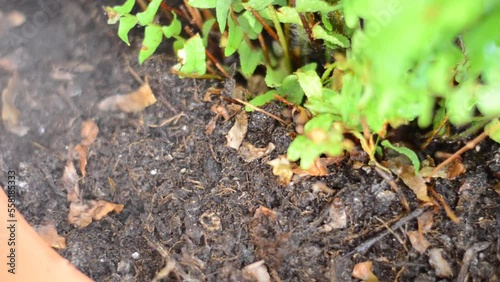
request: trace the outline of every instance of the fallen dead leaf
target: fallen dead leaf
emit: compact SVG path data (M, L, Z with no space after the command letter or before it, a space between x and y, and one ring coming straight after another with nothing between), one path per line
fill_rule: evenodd
M260 260L262 261L255 262L251 264L244 267L242 271L244 276L249 280L247 281L266 282L270 282L271 278L265 265L264 264L264 260Z
M429 211L424 213L417 218L419 231L420 230L423 233L427 233L431 228L434 222L433 219L433 213Z
M298 167L294 167L292 171L300 177L303 177L308 175L313 176L325 176L329 174L329 171L327 167L328 166L334 163L340 164L339 163L344 159L343 155L338 157L332 157L316 158L311 167L307 170L303 170L302 168Z
M63 175L61 179L63 186L67 192L67 197L68 201L72 203L81 201L81 196L78 182L79 178L78 176L72 160L70 158L66 164Z
M98 108L103 111L117 111L117 110L128 113L140 112L157 101L154 95L150 86L147 77L145 82L135 91L126 95L116 95L106 98L99 103Z
M10 132L19 136L24 136L29 130L29 128L21 125L19 120L21 113L15 106L15 101L17 94L17 89L19 82L19 76L17 72L14 72L12 76L9 80L7 86L2 93L2 121L6 129Z
M37 226L36 231L41 238L50 246L56 249L65 249L66 247L66 242L64 237L59 236L55 227L54 224L46 224L48 225Z
M371 261L367 261L365 262L357 263L354 267L352 272L352 276L358 279L360 279L366 282L378 282L378 279L372 271L372 263Z
M275 149L275 145L273 143L269 143L266 148L257 148L253 145L251 143L245 142L244 142L241 147L240 147L238 152L245 162L251 162L264 156L269 154L270 153Z
M222 230L221 220L219 216L213 212L207 211L199 217L199 221L204 228L206 230L210 232Z
M410 165L404 165L401 167L401 171L398 175L403 181L414 193L418 199L422 201L427 202L431 200L428 196L427 186L426 185L423 177L419 174L414 174L414 167Z
M450 278L453 276L453 272L449 264L443 257L442 252L443 254L443 249L435 248L429 250L429 264L433 267L435 271L437 276L441 278Z
M442 168L433 174L432 173L435 168L434 166L427 166L423 167L420 171L420 173L422 177L427 178L430 174L432 178L439 178L448 179L452 180L466 172L465 166L463 165L461 160L457 158L447 165L446 165Z
M70 204L70 209L68 215L68 222L71 224L75 224L78 228L82 228L87 226L94 220L100 220L109 213L113 211L116 213L120 213L123 209L125 205L112 203L102 200L90 200L86 201L74 202Z
M321 232L329 232L334 229L341 229L347 227L347 216L344 203L341 198L335 198L330 206L329 210L328 221L325 225L321 226L318 230Z
M79 167L82 174L82 178L86 176L86 172L87 158L89 147L95 140L99 131L99 130L96 124L93 120L87 120L82 123L81 136L81 143L75 146L75 150L78 154L79 158Z
M246 134L248 127L248 117L246 111L242 111L236 115L235 119L235 123L231 129L229 131L226 137L227 141L227 146L234 149L238 150Z
M267 163L267 164L272 166L273 168L273 174L279 177L279 181L284 185L288 185L290 182L293 175L293 174L290 162L287 158L286 156L279 156L279 157L268 162Z
M412 247L420 253L422 254L423 253L427 250L430 245L428 241L422 233L417 231L408 231L407 234L410 240Z
M261 206L255 211L253 219L259 218L263 215L269 218L270 220L275 221L277 217L277 215L275 211L264 206Z

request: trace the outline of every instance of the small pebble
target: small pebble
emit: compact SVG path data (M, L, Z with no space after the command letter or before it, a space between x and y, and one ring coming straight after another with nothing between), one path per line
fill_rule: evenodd
M140 258L140 254L137 252L135 252L131 254L131 257L135 260L139 259Z

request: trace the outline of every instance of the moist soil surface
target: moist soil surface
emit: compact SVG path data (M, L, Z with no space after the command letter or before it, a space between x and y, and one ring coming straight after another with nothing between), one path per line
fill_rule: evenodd
M273 143L277 148L268 155L247 163L236 150L226 146L226 136L235 121L220 119L211 135L204 134L206 127L215 115L210 109L216 103L228 104L215 95L212 102L202 102L208 87L224 87L220 81L181 79L171 73L170 69L176 62L173 55L162 52L139 66L136 60L141 38L132 36L129 48L116 35L116 26L107 25L100 1L12 1L0 0L0 9L4 15L15 10L25 15L27 21L19 27L3 26L1 30L0 57L15 65L20 79L15 103L20 112L20 124L30 130L22 137L0 127L0 184L5 187L9 169L17 173L16 205L32 226L52 223L67 242L67 248L58 252L94 281L150 281L166 267L170 269L160 281L254 281L243 270L245 266L263 260L272 281L355 281L351 274L354 264L365 261L373 261L373 271L381 281L455 281L462 269L469 281L498 281L500 277L500 213L499 196L494 189L500 174L499 145L487 139L461 157L467 171L454 179L435 179L431 184L461 220L455 224L442 209L424 206L400 180L395 180L410 204L407 211L387 182L370 165L359 166L359 159L349 157L329 166L327 176L295 178L288 186L281 185L267 162L285 154L294 130L259 112L250 113L245 141L261 148ZM83 228L77 228L67 222L69 204L61 179L72 148L79 143L82 121L93 119L99 127L98 139L90 146L86 177L78 181L84 199L99 199L125 205L120 214L112 214ZM107 96L129 93L140 86L131 74L128 65L142 77L147 77L158 102L139 113L131 114L98 111L96 104ZM406 232L418 230L416 216L424 210L434 212L434 225L425 235L432 248L439 248L454 272L452 278L439 278L429 260L429 251L420 254L412 246ZM430 154L437 150L453 153L468 141L448 142L434 140ZM4 89L12 74L1 69L0 86ZM264 109L279 115L281 106L273 104ZM158 127L152 127L176 115L178 119ZM313 190L319 183L329 188L330 192Z

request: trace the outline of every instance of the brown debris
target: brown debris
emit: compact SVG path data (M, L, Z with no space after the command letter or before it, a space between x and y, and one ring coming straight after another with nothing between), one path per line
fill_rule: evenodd
M238 150L247 132L248 126L248 117L246 111L242 111L236 115L235 119L235 123L233 126L229 131L226 137L227 141L227 146L234 149Z
M68 216L68 222L71 224L75 224L77 227L82 228L87 226L94 220L99 220L106 216L110 212L120 213L123 209L124 205L120 204L116 204L102 200L91 200L85 201L74 202L70 204L70 210Z
M66 247L66 242L64 237L59 236L56 229L54 224L46 224L48 225L37 226L36 231L41 238L50 246L56 249L65 249Z
M378 279L372 271L372 263L371 261L367 261L365 262L357 263L354 267L352 272L352 276L355 278L360 279L363 281L368 282L378 282Z
M436 273L436 276L442 278L450 278L453 276L453 272L450 265L443 257L443 249L435 248L429 250L429 263L434 269Z
M15 71L11 78L10 78L6 87L2 93L2 121L5 128L10 132L18 136L22 136L26 135L30 128L20 125L20 118L21 112L17 109L15 105L15 101L18 91L19 79L19 75Z
M272 166L273 170L273 174L279 177L279 182L284 185L288 185L290 182L292 178L293 174L290 162L287 158L286 156L279 156L279 157L268 162L267 163L267 164Z
M260 260L244 267L242 271L245 278L249 280L247 281L264 282L271 282L271 278L264 263L265 263L264 260Z
M157 101L154 95L150 86L147 77L144 84L140 86L137 90L126 95L116 95L103 99L98 105L99 110L106 111L120 111L128 113L134 113L139 112L143 110L147 107L153 104Z
M266 147L262 148L257 148L253 145L252 144L247 142L243 142L242 146L240 147L238 152L245 162L251 162L257 159L264 157L264 156L269 154L275 149L275 145L273 143L269 143Z
M89 147L95 140L99 131L99 130L95 122L91 120L87 120L82 123L81 135L81 139L82 137L81 143L74 147L79 157L79 167L83 177L87 176L86 175L87 156Z

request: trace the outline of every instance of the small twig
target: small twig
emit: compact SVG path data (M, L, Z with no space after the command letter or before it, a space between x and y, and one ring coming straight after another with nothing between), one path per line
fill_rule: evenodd
M450 157L436 167L430 174L426 179L426 183L430 181L432 176L437 172L457 158L462 154L467 151L474 148L477 144L484 140L488 135L488 131L483 131L483 132L471 141L467 142L463 147L456 152Z
M264 28L267 32L275 41L279 43L280 41L277 34L276 33L265 21L258 13L258 12L252 9L250 9L250 11L252 14L257 20Z
M128 57L125 55L122 56L125 62L128 72L133 76L135 80L141 84L141 85L144 84L144 81L130 65L129 62Z
M435 129L433 129L430 135L427 139L421 146L421 150L424 150L430 143L433 139L446 124L447 123L449 118L448 115L445 115L445 116Z
M289 125L284 120L275 115L268 112L253 105L247 102L237 98L234 98L234 100L242 104L251 108L256 111L260 112L278 121L285 125Z
M262 49L266 63L267 66L271 66L271 62L268 49L266 44L262 35L262 33L259 33L258 36L259 43Z
M166 119L159 124L158 125L152 124L148 125L148 127L152 128L156 128L161 127L168 124L172 122L177 123L177 121L183 116L187 116L182 112L178 114L167 119Z
M349 257L356 253L364 254L365 253L377 242L379 241L389 234L390 234L390 231L386 230L375 237L365 242L357 247L352 251L343 256L343 258ZM397 222L391 226L391 229L398 229L400 228L409 221L416 218L421 215L424 211L424 209L420 208L415 210L406 216L402 218Z
M469 266L471 261L476 255L477 253L482 251L489 247L491 243L487 242L479 242L481 243L476 243L465 252L462 262L462 265L458 276L456 281L459 282L465 282L467 279Z
M406 211L410 211L410 207L408 202L406 198L390 175L381 169L377 167L375 167L375 171L386 181L397 194L402 204Z
M458 223L460 222L460 220L455 214L453 211L448 205L442 196L435 191L432 186L429 186L428 189L435 198L440 202L444 209L447 215L453 222Z
M393 231L388 225L388 224L381 219L376 216L374 218L378 221L383 224L383 225L387 230L388 231L393 235L404 248L408 253L408 251L403 241L400 236Z

